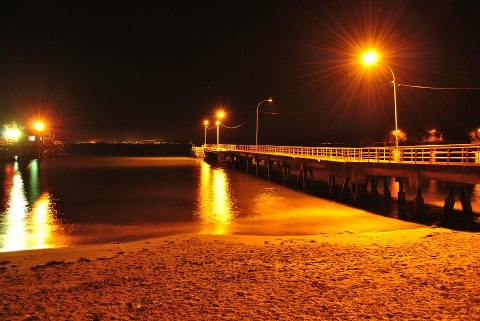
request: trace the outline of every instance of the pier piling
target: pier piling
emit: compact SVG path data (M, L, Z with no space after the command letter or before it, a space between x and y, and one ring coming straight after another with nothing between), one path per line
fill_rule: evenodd
M465 186L461 186L463 187L460 187L460 199L462 207L464 219L466 221L471 221L473 218L473 211L472 209L470 197L469 197L466 189Z
M398 182L399 186L398 195L398 214L400 217L404 217L406 213L406 201L404 187L404 183L403 178L395 178L395 181Z

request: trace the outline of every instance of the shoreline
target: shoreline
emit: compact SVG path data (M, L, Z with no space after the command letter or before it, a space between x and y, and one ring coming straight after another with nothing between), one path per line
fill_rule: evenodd
M181 234L124 243L86 245L63 248L0 253L0 293L3 303L0 318L6 320L230 320L304 320L308 319L331 320L352 320L459 319L480 320L480 307L478 263L480 259L478 233L453 231L447 229L421 226L417 228L399 229L382 232L346 232L287 236L219 235L193 233Z
M260 245L265 243L276 244L285 239L292 239L340 245L347 245L356 239L356 244L368 246L376 242L388 240L394 244L412 241L429 234L433 230L444 233L453 232L447 229L426 226L424 227L387 231L368 232L356 233L348 231L333 233L326 233L303 235L286 234L282 235L235 234L215 234L193 233L184 233L122 241L103 242L57 247L21 250L0 252L0 266L6 266L5 261L12 263L15 268L29 268L33 266L45 264L50 261L56 261L60 260L66 263L72 263L83 257L93 260L107 258L116 250L126 250L133 251L157 245L169 240L181 241L196 238L209 242L214 240L232 243L239 243L251 245Z

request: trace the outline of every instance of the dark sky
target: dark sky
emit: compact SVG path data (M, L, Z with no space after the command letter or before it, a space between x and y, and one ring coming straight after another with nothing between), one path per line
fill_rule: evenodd
M203 143L203 119L214 121L213 115L218 106L223 106L227 112L226 126L245 124L236 129L221 128L221 142L253 144L255 140L255 108L260 100L273 96L274 103L261 105L261 111L281 113L260 115L260 144L317 144L323 142L340 142L356 145L363 137L378 141L394 126L393 92L389 84L392 75L383 67L367 70L357 62L359 51L368 47L380 47L383 61L394 70L398 83L446 87L480 87L480 2L446 0L424 1L259 1L212 0L182 1L21 1L3 1L0 5L0 120L5 124L15 120L25 125L38 114L46 117L57 137L66 140L115 140L161 138ZM480 91L438 91L398 87L398 126L414 136L434 127L443 131L448 141L463 141L470 129L480 126ZM209 142L215 141L215 129L209 130Z

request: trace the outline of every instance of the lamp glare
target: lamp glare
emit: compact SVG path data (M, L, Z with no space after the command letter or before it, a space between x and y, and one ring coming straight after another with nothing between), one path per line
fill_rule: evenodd
M377 62L378 58L378 54L377 53L373 51L369 51L363 55L363 62L367 65L371 65Z

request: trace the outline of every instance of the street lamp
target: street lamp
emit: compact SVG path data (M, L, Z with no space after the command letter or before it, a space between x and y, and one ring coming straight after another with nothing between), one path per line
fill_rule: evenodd
M34 128L38 131L40 132L43 131L44 127L45 129L45 124L41 121L36 121L34 124Z
M35 139L37 142L37 144L40 144L40 141L41 139L43 144L43 139L42 132L45 130L46 126L44 122L39 120L40 121L36 121L33 123L33 127L36 131L36 135Z
M219 128L220 122L218 119L215 123L217 128L217 145L219 145Z
M273 102L273 100L271 96L270 98L260 101L257 106L256 111L256 144L254 145L258 146L258 137L259 119L259 109L260 105L264 102Z
M223 110L219 110L216 115L218 119L215 123L217 127L217 145L219 145L219 130L220 120L225 117L225 112Z
M207 139L207 131L209 122L208 120L204 120L203 124L204 124L205 129L204 136L204 145L206 145Z
M14 122L13 125L5 125L5 127L4 136L7 141L16 142L14 143L18 142L21 135L21 131L20 130Z
M398 129L397 112L396 86L396 79L393 70L386 64L384 64L392 74L392 79L391 83L393 87L394 99L394 104L395 126L395 132L396 146L398 149L398 137L399 133ZM374 51L368 51L362 56L362 60L365 65L369 66L373 65L377 62L379 58L378 54Z

